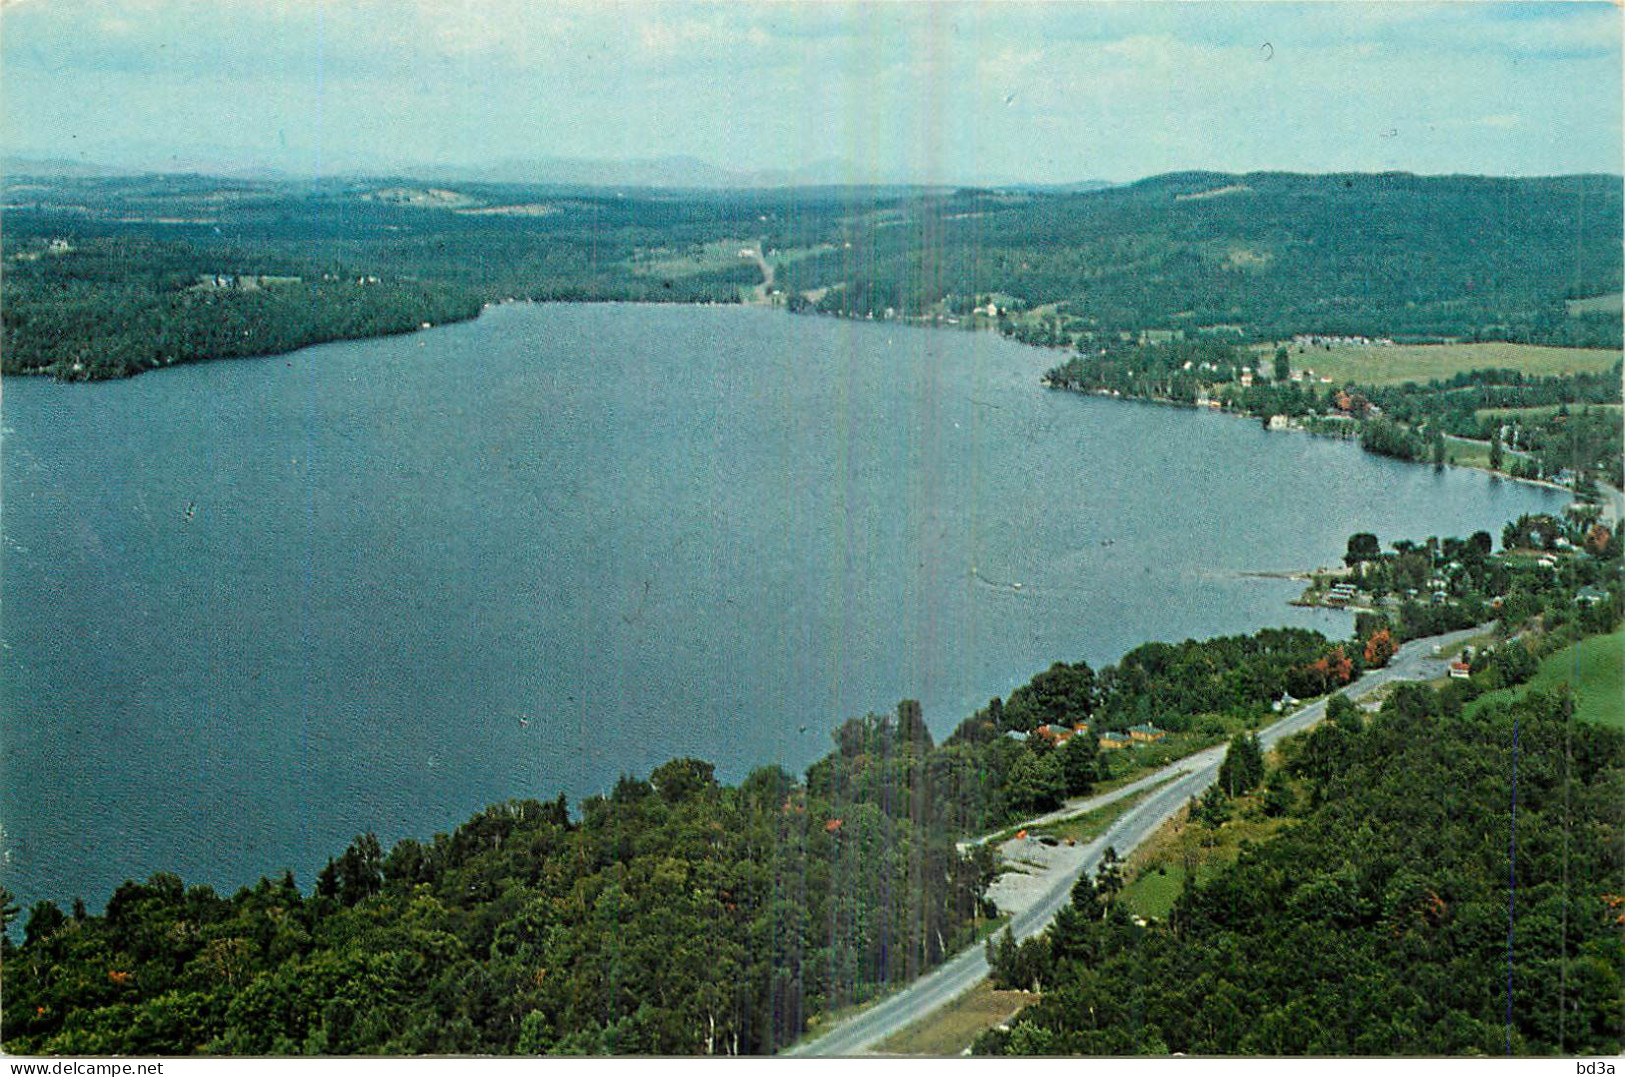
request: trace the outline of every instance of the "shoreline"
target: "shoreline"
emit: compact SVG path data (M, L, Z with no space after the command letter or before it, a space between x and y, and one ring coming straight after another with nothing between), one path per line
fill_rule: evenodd
M1089 396L1097 396L1112 400L1155 404L1182 410L1210 413L1226 417L1257 422L1263 417L1220 407L1204 407L1198 404L1158 397L1123 396L1117 393L1058 385L1045 378L1040 381L1046 390ZM1477 472L1489 478L1526 484L1567 494L1571 503L1578 502L1578 491L1548 480L1521 477L1475 465L1451 462L1440 464L1421 459L1407 460L1396 457L1385 456L1403 464L1453 468ZM1269 429L1269 433L1292 433L1340 441L1358 441L1356 437L1323 433L1309 430L1302 426L1290 425L1281 429Z

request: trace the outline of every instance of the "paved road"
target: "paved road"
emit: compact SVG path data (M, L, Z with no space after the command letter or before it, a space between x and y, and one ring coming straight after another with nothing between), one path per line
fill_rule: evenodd
M1069 899L1072 886L1083 871L1094 873L1108 845L1123 858L1214 781L1227 747L1222 745L1181 759L1135 783L1105 796L1115 800L1141 787L1172 778L1176 779L1124 814L1088 846L1080 868L1059 878L1049 892L1009 925L1018 940L1039 934ZM817 1039L796 1045L783 1053L794 1056L854 1056L869 1050L970 989L986 977L989 972L982 947L974 945L904 989L835 1026ZM1429 680L1439 676L1467 639L1486 630L1480 627L1414 641L1402 646L1388 667L1365 676L1346 692L1356 700L1395 680ZM1266 750L1285 737L1305 730L1324 717L1326 701L1317 701L1261 730L1259 737Z
M757 301L764 302L775 281L775 273L773 267L764 257L759 243L755 248L741 249L740 256L755 262L761 270L764 280L754 289Z
M1602 496L1602 508L1601 521L1607 524L1616 525L1625 519L1625 493L1609 484L1598 480L1597 485L1599 492Z
M1068 820L1091 812L1167 780L1178 772L1191 770L1193 756L1184 758L1112 791L1071 801L1059 809L1010 825L968 841L959 843L961 852L987 843L1000 835Z

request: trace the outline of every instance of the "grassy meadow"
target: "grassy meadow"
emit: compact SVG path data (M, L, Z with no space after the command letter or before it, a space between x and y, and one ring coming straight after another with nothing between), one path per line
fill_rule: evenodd
M1293 369L1309 368L1339 384L1351 382L1370 385L1398 384L1410 381L1421 383L1479 369L1511 369L1536 376L1608 371L1621 357L1620 353L1609 349L1582 349L1486 342L1466 344L1410 345L1318 348L1290 346L1289 352ZM1259 355L1265 359L1275 351L1274 345L1258 348Z
M1473 708L1478 709L1493 701L1507 701L1530 690L1550 691L1567 685L1575 694L1575 719L1625 730L1625 630L1606 635L1590 637L1547 656L1536 674L1526 685L1488 693L1473 702Z

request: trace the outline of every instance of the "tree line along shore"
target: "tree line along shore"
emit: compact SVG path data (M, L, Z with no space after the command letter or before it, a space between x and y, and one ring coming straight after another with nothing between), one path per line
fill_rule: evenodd
M1526 178L1187 173L1085 192L845 187L713 192L611 191L590 188L468 183L444 190L393 178L282 182L191 176L6 176L3 372L80 380L121 377L182 363L277 353L323 341L399 333L475 316L484 304L511 299L709 303L763 302L848 317L998 330L1025 342L1086 351L1129 340L1320 341L1497 341L1567 348L1620 349L1622 183L1618 175Z
M1479 537L1383 547L1352 539L1367 576L1403 576L1418 557L1440 570L1456 559L1500 611L1494 628L1441 685L1399 688L1372 722L1333 701L1331 720L1264 759L1246 746L1284 701L1334 693L1390 656L1395 642L1483 612L1463 595L1416 616L1366 616L1344 642L1295 628L1137 648L1104 670L1061 662L965 720L939 745L913 702L839 726L833 751L799 776L766 766L730 786L700 759L678 759L572 807L561 798L495 804L449 833L392 846L362 834L303 889L289 872L224 896L163 873L118 887L101 913L40 900L1 945L8 979L2 1042L14 1054L745 1054L777 1051L847 1007L873 999L999 931L985 890L1001 868L988 846L955 847L957 840L1047 810L1100 784L1148 771L1180 751L1231 741L1225 780L1192 809L1188 825L1214 836L1253 820L1288 821L1231 866L1186 879L1163 917L1130 912L1141 880L1110 872L1080 885L1069 908L1040 941L994 951L996 983L1038 990L1040 1001L977 1047L988 1053L1479 1053L1510 1043L1521 1054L1619 1049L1620 790L1625 733L1563 694L1516 694L1549 654L1618 630L1625 604L1618 535L1595 546L1563 520L1524 518L1513 541L1554 525L1581 540L1550 567L1518 548L1486 551ZM1513 1024L1505 1025L1507 963L1483 939L1506 939L1508 779L1512 751L1519 752L1518 878L1531 941L1513 952ZM1098 733L1154 721L1168 741L1103 753ZM1340 978L1354 969L1365 1001L1349 1006ZM1442 981L1421 991L1418 968ZM1566 877L1554 849L1569 843Z
M1339 382L1315 374L1316 354L1278 345L1271 355L1225 340L1199 339L1155 343L1119 342L1072 356L1046 373L1044 383L1053 388L1226 411L1259 419L1270 430L1301 429L1318 435L1356 439L1365 451L1409 461L1475 466L1515 478L1547 481L1592 502L1600 498L1599 481L1618 489L1622 483L1622 366L1617 353L1576 353L1570 371L1535 375L1518 369L1459 369L1448 378L1392 383Z

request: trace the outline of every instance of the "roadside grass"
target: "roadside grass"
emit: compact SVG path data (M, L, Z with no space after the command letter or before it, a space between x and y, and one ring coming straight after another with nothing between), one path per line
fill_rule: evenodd
M889 986L870 998L810 1017L805 1032L795 1043L806 1044L815 1041L843 1022L871 1008L910 985L902 984ZM945 961L971 948L984 945L986 939L995 935L1009 923L1010 916L1003 914L979 920L973 937L944 957Z
M1186 869L1179 863L1159 863L1146 869L1123 891L1121 899L1132 914L1147 919L1166 919L1185 886L1187 877ZM1212 876L1217 869L1205 864L1195 866L1195 878L1200 882Z
M1625 629L1606 635L1590 637L1548 655L1530 681L1523 685L1489 692L1473 701L1467 711L1472 714L1493 703L1510 701L1531 690L1550 691L1567 685L1575 694L1575 719L1625 730Z
M1174 778L1170 777L1137 793L1079 816L1033 828L1028 833L1051 836L1060 841L1069 841L1084 844L1101 835L1119 818Z
M1185 757L1224 742L1228 737L1190 733L1168 734L1164 740L1148 745L1139 745L1102 754L1101 759L1111 760L1115 772L1110 778L1096 783L1089 794L1074 799L1084 801L1116 790ZM1021 822L1003 828L988 838L985 844L996 845L1007 840L1023 829L1030 829ZM1140 796L1128 799L1129 804L1136 803ZM1151 790L1164 783L1156 783Z
M971 942L953 952L957 954L974 945L981 945L987 938L995 935L1010 922L1011 916L1001 913L995 916L979 919Z
M1132 781L1180 759L1228 740L1228 735L1192 732L1170 733L1161 740L1147 744L1136 744L1130 747L1101 753L1100 758L1108 761L1112 782Z
M1148 919L1166 919L1188 882L1209 880L1238 859L1243 843L1259 844L1268 840L1294 821L1290 816L1273 818L1264 816L1258 795L1238 797L1233 802L1232 818L1215 831L1188 819L1188 811L1179 812L1129 856L1123 874L1128 881L1119 898L1131 914ZM1300 806L1306 801L1306 791L1293 787Z
M815 1041L845 1021L871 1008L903 988L903 984L887 989L866 1000L807 1017L807 1026L801 1037L794 1042L798 1045L804 1045Z
M1378 385L1446 379L1458 373L1481 369L1511 369L1535 376L1608 371L1620 357L1618 352L1606 349L1563 348L1491 342L1464 344L1315 348L1288 348L1293 369L1309 368L1339 384L1351 382ZM1260 356L1273 355L1274 344L1255 349Z
M1094 786L1089 796L1093 797L1112 792L1141 778L1143 775L1137 771L1132 773L1127 773L1098 782Z
M933 1057L949 1057L962 1055L980 1034L999 1025L1036 1000L1037 996L1027 992L998 990L993 988L990 981L984 980L968 992L885 1041L876 1049L875 1053Z

